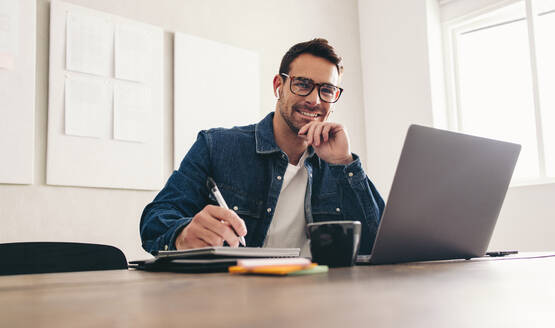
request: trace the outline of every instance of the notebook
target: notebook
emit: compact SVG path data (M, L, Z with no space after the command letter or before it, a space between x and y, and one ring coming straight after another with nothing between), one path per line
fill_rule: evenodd
M292 257L298 257L300 253L300 248L271 248L249 247L239 247L235 248L231 247L206 247L201 248L182 250L159 251L154 254L157 259L198 258L210 259L221 258L269 258Z
M416 125L411 125L408 130L386 206L379 227L371 255L357 257L357 264L382 264L415 261L454 259L464 259L483 256L486 251L514 170L521 146L516 144Z

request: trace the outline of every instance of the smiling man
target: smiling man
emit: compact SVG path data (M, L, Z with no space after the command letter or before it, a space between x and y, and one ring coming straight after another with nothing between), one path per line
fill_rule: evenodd
M257 124L229 129L213 129L200 132L196 141L183 160L179 169L172 174L164 188L143 211L140 227L143 248L149 252L166 249L183 249L227 245L238 247L241 237L245 238L247 247L299 247L303 256L310 256L306 230L306 223L336 220L357 220L363 223L359 254L370 254L384 206L383 200L363 170L358 156L351 153L347 131L342 125L327 121L333 106L339 99L343 90L339 86L342 70L341 59L325 39L315 39L294 45L283 57L278 74L273 78L273 87L277 100L276 109ZM214 179L230 209L220 208L206 186L208 176Z

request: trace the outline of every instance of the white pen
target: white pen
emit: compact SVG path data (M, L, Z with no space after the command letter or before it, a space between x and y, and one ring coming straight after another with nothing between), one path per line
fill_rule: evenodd
M220 207L227 209L229 209L214 180L210 177L208 177L207 180L207 186L212 194L216 199ZM240 243L244 246L246 246L246 242L243 236L239 236Z

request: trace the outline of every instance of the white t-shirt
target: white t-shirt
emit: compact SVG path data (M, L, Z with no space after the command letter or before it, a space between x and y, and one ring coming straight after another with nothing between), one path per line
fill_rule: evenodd
M308 175L304 163L306 156L306 151L302 156L297 165L293 165L289 163L284 175L281 190L276 206L274 216L272 220L264 243L264 247L273 247L300 248L302 257L311 257L309 242L306 236L306 224L304 208L305 195L308 181Z

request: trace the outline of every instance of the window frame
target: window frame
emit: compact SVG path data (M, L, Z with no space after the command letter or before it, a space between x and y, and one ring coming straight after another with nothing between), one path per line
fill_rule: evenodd
M537 178L529 179L512 179L510 187L544 184L555 184L555 177L547 177L542 115L539 90L535 30L537 13L534 7L534 0L501 0L462 16L443 22L441 27L443 40L443 47L446 111L446 123L449 130L463 132L462 122L462 110L460 98L460 86L457 78L459 74L458 63L458 36L463 33L478 29L506 23L517 18L513 13L502 13L494 14L494 12L518 3L523 3L525 7L525 19L527 23L528 37L528 48L530 52L530 63L536 131L536 140L538 151L539 174Z

